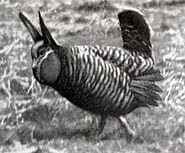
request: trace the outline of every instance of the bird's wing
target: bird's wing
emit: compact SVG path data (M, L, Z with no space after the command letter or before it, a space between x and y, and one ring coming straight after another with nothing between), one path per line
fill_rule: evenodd
M123 41L123 48L127 49L132 52L132 51L146 54L148 57L152 57L152 52L151 48L152 46L150 40L150 29L144 18L143 14L138 11L134 10L124 10L118 14L118 17L121 29L121 33Z
M115 62L111 62L110 58L105 58L108 60L105 60L104 56L97 54L94 50L93 52L91 46L77 46L70 48L70 58L75 60L69 60L71 61L77 61L72 63L74 64L68 64L72 67L80 67L80 69L76 73L77 68L71 68L71 73L74 69L74 75L77 75L77 77L73 77L75 81L71 81L76 84L83 83L83 87L98 99L101 99L101 103L100 101L94 101L93 107L93 109L96 104L98 110L99 108L111 110L115 110L118 106L119 104L122 108L123 107L130 101L132 97L132 93L129 89L131 80L129 75L128 75L124 69L122 69L116 65L116 60ZM117 55L113 55L111 56L115 56Z
M123 70L131 76L137 76L147 71L152 69L153 67L154 62L153 61L151 58L146 59L146 58L140 55L135 56L130 52L127 50L120 47L106 46L97 46L99 45L93 46L84 45L80 46L73 46L72 49L78 51L76 50L80 50L82 52L87 52L92 53L101 58L105 61L110 63L117 67L118 67Z
M131 109L129 108L129 111L135 109L136 107L152 105L157 105L157 100L160 100L160 96L156 93L161 91L161 89L155 85L154 81L159 81L163 79L159 72L152 71L148 71L148 73L135 77L130 76L130 72L126 71L126 70L119 66L117 62L120 60L120 56L124 55L122 50L121 54L118 57L115 52L120 50L117 48L111 55L110 46L106 60L104 55L100 55L93 51L92 50L93 46L77 46L70 49L71 51L71 57L75 59L76 63L80 63L80 71L79 76L79 82L83 82L85 89L97 97L98 99L103 98L101 102L99 101L95 104L93 104L93 109L96 104L97 109L104 108L108 110L116 110L118 107L120 112L122 109L121 108L130 107L134 107ZM102 51L106 52L108 50L106 46ZM125 62L129 56L126 56L126 52L124 58ZM136 104L132 105L133 97ZM72 66L76 66L73 62ZM73 74L77 74L75 70ZM102 52L99 49L98 53ZM115 60L117 56L117 61ZM73 68L71 68L72 73ZM144 104L141 103L144 102Z

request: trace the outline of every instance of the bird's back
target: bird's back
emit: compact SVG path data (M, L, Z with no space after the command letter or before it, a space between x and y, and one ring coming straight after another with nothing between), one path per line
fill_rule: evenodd
M74 46L70 48L73 50L79 50L83 53L88 54L92 54L101 58L105 61L110 63L117 67L118 67L123 70L129 75L132 75L132 77L140 75L148 71L154 67L154 60L152 57L148 56L147 56L141 52L134 51L130 52L130 50L124 48L111 46L106 46L100 45L102 46L97 45L93 46L87 45L83 45L79 46Z

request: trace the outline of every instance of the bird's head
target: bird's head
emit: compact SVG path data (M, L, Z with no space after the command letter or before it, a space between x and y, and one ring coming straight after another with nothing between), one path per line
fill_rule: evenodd
M21 20L24 24L27 29L31 35L34 42L34 43L31 49L32 64L32 68L34 76L36 79L38 81L43 84L51 85L56 81L59 76L61 72L61 62L58 53L59 47L56 43L45 24L39 11L39 18L40 22L41 34L40 34L30 21L21 13L19 13L19 16Z

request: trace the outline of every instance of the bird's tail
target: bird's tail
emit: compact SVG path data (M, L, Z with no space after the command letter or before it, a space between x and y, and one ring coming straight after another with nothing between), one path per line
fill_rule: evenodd
M137 77L132 80L131 86L131 90L134 96L134 98L133 102L135 106L132 107L145 107L154 106L158 106L158 101L160 101L162 100L159 94L163 90L154 82L158 81L162 81L164 79L162 75L160 73L159 69L152 69L144 74Z

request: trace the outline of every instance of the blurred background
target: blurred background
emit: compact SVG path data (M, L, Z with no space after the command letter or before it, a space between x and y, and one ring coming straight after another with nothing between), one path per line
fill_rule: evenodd
M62 0L30 0L26 1L22 0L0 0L0 152L16 153L56 153L61 152L108 153L150 153L185 153L185 65L185 0L77 0L70 0L66 1ZM81 129L88 129L90 125L92 118L90 114L79 109L74 106L51 89L47 87L39 85L33 77L31 69L31 62L30 49L33 42L27 30L19 20L18 13L23 12L32 22L35 26L39 28L38 15L38 10L40 10L47 25L53 36L60 45L98 44L118 46L122 46L122 41L117 17L117 13L128 7L136 8L144 14L146 19L152 30L152 38L153 50L157 65L165 76L165 80L159 84L164 91L162 95L163 99L158 108L153 108L149 109L143 108L137 110L127 116L129 122L133 128L137 133L136 140L132 143L127 143L123 134L119 131L96 143L86 141L85 136ZM111 130L119 128L117 121L110 119L108 122L105 130Z

